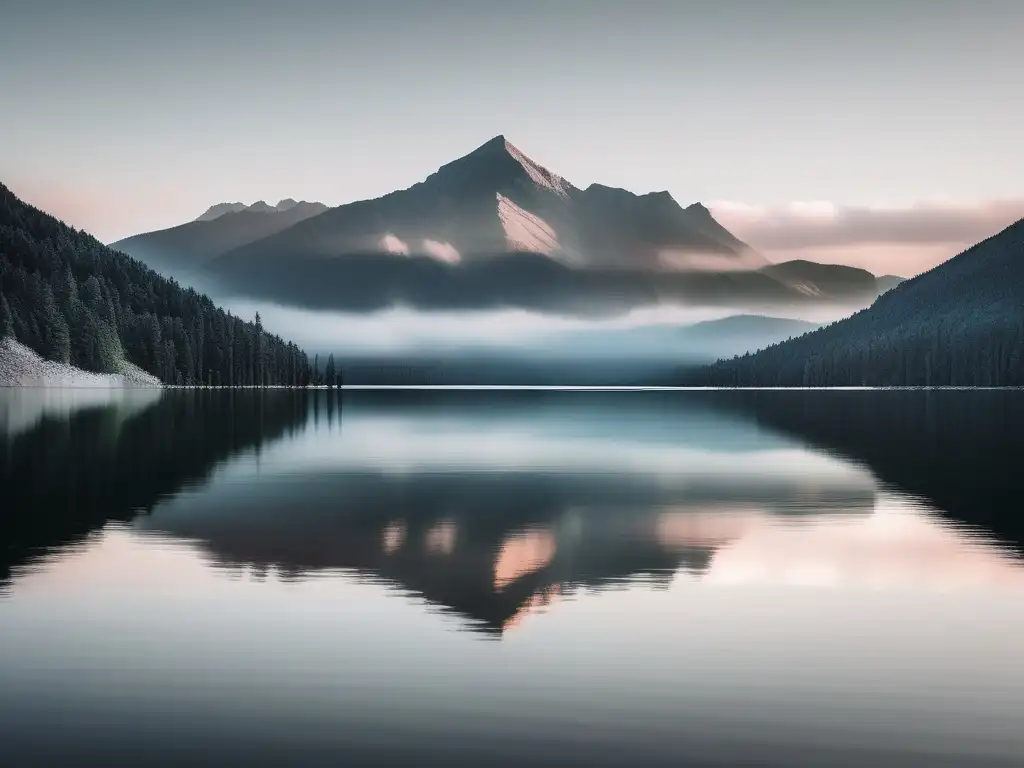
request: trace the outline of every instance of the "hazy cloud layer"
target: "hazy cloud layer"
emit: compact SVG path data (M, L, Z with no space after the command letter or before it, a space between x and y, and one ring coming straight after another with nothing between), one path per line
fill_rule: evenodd
M889 272L909 276L936 265L1024 217L1023 199L993 201L979 204L925 203L904 207L866 207L838 206L828 202L800 202L778 207L761 207L732 202L718 202L712 209L719 221L738 236L776 261L799 258L860 266L876 272Z
M515 309L476 311L428 312L399 308L364 314L307 310L239 299L225 301L224 306L242 317L252 317L258 311L266 328L311 350L328 350L350 353L389 353L462 349L506 350L528 348L553 334L577 331L607 331L663 325L686 325L751 312L749 307L702 307L660 306L638 309L617 317L601 320L580 319ZM850 314L861 307L836 304L802 308L790 311L779 309L762 313L820 323L830 322Z
M715 204L714 214L723 224L755 247L770 250L790 250L870 244L932 244L978 242L1024 217L1024 200L1007 200L967 205L939 203L924 203L908 207L840 207L827 202L799 202L775 208L767 208L727 202Z

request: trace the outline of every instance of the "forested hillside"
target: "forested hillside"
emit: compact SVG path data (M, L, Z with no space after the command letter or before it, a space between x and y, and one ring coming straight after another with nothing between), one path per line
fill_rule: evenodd
M135 260L66 225L22 201L0 183L0 337L10 334L45 358L77 366L88 371L117 373L127 360L169 384L256 385L309 383L311 371L306 355L298 347L264 331L258 316L250 323L215 307L209 298L162 277Z
M1024 219L922 275L906 281L879 297L872 306L848 318L797 338L684 376L685 383L714 386L1024 386Z

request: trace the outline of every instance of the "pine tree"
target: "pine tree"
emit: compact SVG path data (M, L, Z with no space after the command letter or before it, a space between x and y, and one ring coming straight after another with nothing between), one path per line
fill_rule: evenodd
M334 387L336 384L336 374L335 359L333 353L331 353L328 358L325 371L325 382L328 387Z
M10 336L14 337L14 320L12 312L6 297L0 293L0 339Z

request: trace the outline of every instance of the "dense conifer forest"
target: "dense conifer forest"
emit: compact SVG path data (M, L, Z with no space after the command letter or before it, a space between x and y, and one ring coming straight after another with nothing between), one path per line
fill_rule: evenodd
M19 200L11 191L0 183L0 338L11 335L46 359L68 363L92 372L117 373L129 362L158 377L164 384L229 386L304 385L316 382L306 354L295 345L264 331L258 313L251 323L217 308L209 298L162 277L139 262Z
M682 383L707 386L794 387L867 386L1024 386L1024 219L926 273L905 282L879 297L870 307L846 319L788 341L681 376Z

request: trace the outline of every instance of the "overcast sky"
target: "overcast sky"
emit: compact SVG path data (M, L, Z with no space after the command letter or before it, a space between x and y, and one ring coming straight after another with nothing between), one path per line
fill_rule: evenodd
M336 205L406 187L500 132L537 161L582 187L594 181L642 192L668 189L679 202L705 201L737 234L778 258L801 253L810 258L868 262L878 271L915 271L918 265L1024 215L1024 107L1019 80L1024 69L1024 3L1014 0L918 0L691 2L684 0L394 0L336 1L0 0L0 179L18 194L106 241L192 219L215 201L298 198Z

